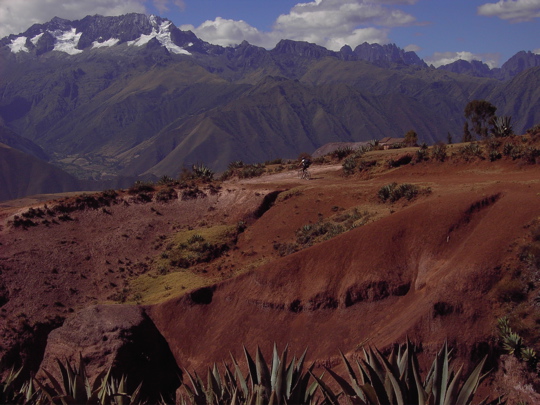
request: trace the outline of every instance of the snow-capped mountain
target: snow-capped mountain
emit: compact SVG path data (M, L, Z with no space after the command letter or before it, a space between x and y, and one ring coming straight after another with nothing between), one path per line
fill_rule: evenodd
M176 54L191 54L186 48L195 45L171 21L154 15L130 14L118 17L88 16L81 20L71 21L55 17L50 22L43 24L35 24L22 34L8 36L1 41L14 53L23 52L41 54L51 51L63 52L72 55L79 54L89 49L114 46L124 44L128 46L141 47L155 40L170 52Z

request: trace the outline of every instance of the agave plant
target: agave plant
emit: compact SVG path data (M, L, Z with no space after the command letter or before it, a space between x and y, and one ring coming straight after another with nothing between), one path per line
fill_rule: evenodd
M19 370L11 369L7 374L3 381L0 381L0 404L40 404L45 403L40 391L35 389L34 385L32 380L27 381L19 388L15 388L15 382L19 376L22 370L22 366Z
M446 343L437 355L425 380L421 380L417 358L411 343L408 339L404 348L394 348L387 358L379 350L370 348L364 351L364 360L356 360L358 370L357 374L342 352L341 354L350 381L348 381L331 370L327 370L337 383L342 391L337 393L333 392L323 381L314 376L329 404L347 403L364 405L371 404L398 404L443 405L470 404L483 376L481 372L487 358L484 358L475 368L461 385L462 367L454 372L451 366L451 354ZM490 404L501 403L498 398Z
M521 358L525 361L530 364L535 364L537 361L536 352L533 348L527 347L526 347L521 350Z
M497 117L493 119L492 126L492 133L494 137L504 137L509 136L513 134L513 129L511 123L511 117L507 116L502 117Z
M56 358L62 377L62 384L50 373L44 369L43 370L49 381L50 385L35 379L36 384L38 385L51 404L89 404L112 405L127 405L140 403L139 396L142 385L142 382L131 395L126 393L126 378L122 377L118 381L111 377L111 369L104 371L97 376L92 384L87 375L81 354L79 360L79 368L73 367L67 361L65 365Z
M202 164L195 164L193 165L192 166L192 171L195 177L198 178L202 179L206 181L211 181L213 178L215 173L209 168L206 166Z
M203 381L196 373L192 375L186 371L190 385L184 384L183 387L186 394L181 397L182 404L195 404L199 405L222 404L238 405L243 404L299 404L316 404L315 394L317 389L317 382L309 383L313 365L305 373L303 369L306 352L297 360L295 356L292 361L287 364L288 347L286 347L280 357L274 344L271 368L268 366L259 348L257 350L255 361L244 346L244 353L248 368L245 378L236 359L231 355L233 371L226 365L223 366L224 373L220 373L218 367L214 364L213 368L208 369L206 387Z

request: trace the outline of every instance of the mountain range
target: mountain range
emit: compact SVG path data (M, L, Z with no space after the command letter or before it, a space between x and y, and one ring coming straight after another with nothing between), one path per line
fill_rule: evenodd
M519 134L540 122L540 56L522 50L496 70L482 63L461 61L437 68L428 65L413 52L407 52L394 45L362 44L353 49L345 45L338 53L308 42L282 40L271 51L245 42L235 47L223 47L207 43L188 31L182 31L167 19L139 14L129 14L117 17L88 16L80 20L71 21L55 17L48 23L34 25L23 33L0 39L0 125L4 156L9 150L11 164L2 163L3 181L11 187L1 187L0 200L22 197L30 190L50 192L46 173L61 169L69 180L63 189L100 189L108 184L123 185L137 178L154 179L164 175L176 176L184 166L201 162L216 171L223 171L231 161L260 162L276 158L294 158L304 152L311 153L328 142L354 142L401 136L411 129L417 131L420 142L432 143L448 139L449 133L455 141L460 139L464 123L464 106L473 99L485 99L497 107L497 116L512 116L513 130ZM14 168L23 155L40 161L40 186L18 187L12 185L38 181Z

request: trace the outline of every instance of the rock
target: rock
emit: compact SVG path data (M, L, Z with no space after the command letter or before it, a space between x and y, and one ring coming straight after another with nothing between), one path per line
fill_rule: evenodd
M166 341L143 310L136 306L110 305L98 305L84 309L65 321L63 326L52 331L49 335L41 367L51 373L61 382L61 375L55 360L59 359L62 363L68 362L73 366L79 367L79 353L82 356L89 379L93 382L99 373L112 367L112 377L119 378L125 374L128 378L128 393L132 393L139 383L143 381L142 398L154 403L160 400L160 393L166 400L174 399L175 391L180 384L181 372L177 365ZM39 372L38 378L44 375Z

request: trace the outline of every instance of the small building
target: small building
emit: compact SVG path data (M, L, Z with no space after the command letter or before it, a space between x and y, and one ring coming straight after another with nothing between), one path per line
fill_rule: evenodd
M379 141L379 146L382 146L384 150L403 147L405 144L405 138L399 138L385 137Z

